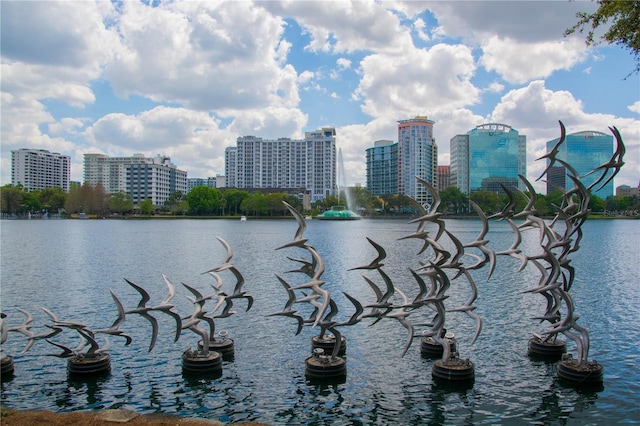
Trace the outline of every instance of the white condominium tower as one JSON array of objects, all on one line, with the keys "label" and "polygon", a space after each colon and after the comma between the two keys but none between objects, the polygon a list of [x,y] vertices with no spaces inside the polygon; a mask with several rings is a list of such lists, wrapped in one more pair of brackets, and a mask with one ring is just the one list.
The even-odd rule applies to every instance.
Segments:
[{"label": "white condominium tower", "polygon": [[54,187],[60,188],[65,192],[69,192],[70,166],[70,157],[56,153],[52,153],[46,150],[34,149],[21,149],[17,150],[12,150],[11,177],[11,181],[12,185],[20,185],[28,191],[37,190]]},{"label": "white condominium tower", "polygon": [[301,140],[286,138],[269,140],[254,136],[245,136],[237,138],[237,146],[225,148],[225,171],[227,187],[251,189],[281,189],[304,188],[309,193],[311,201],[319,201],[330,195],[335,195],[336,187],[336,136],[335,128],[326,127],[312,132],[305,132],[305,138]]},{"label": "white condominium tower", "polygon": [[162,206],[172,193],[179,191],[187,194],[187,172],[178,169],[176,165],[172,164],[169,157],[158,155],[152,158],[148,158],[141,154],[135,154],[131,157],[111,157],[101,154],[84,154],[84,182],[93,186],[100,184],[105,188],[106,193],[113,194],[122,191],[129,194],[134,204],[138,205],[149,198],[156,207]]}]

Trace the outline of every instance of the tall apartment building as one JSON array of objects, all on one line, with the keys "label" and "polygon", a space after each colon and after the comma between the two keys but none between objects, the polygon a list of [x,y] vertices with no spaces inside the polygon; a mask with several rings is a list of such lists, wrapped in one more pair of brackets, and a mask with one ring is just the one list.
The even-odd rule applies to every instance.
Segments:
[{"label": "tall apartment building", "polygon": [[47,188],[60,188],[65,192],[69,191],[70,168],[71,162],[70,157],[56,153],[52,153],[47,150],[33,149],[20,149],[11,151],[12,156],[11,169],[11,181],[12,185],[16,185],[21,184],[23,188],[28,191],[39,190]]},{"label": "tall apartment building", "polygon": [[[570,164],[578,174],[582,176],[602,164],[608,161],[613,154],[614,144],[612,135],[596,131],[582,131],[566,135],[565,141],[560,145],[556,157]],[[573,183],[564,167],[560,166],[552,166],[549,171],[547,182],[547,194],[555,189],[565,190],[573,188]],[[614,183],[612,179],[601,190],[595,191],[600,185],[593,188],[593,194],[603,199],[613,195]],[[580,179],[585,186],[588,186],[601,176],[599,172]],[[560,139],[558,138],[547,142],[547,151],[551,150]]]},{"label": "tall apartment building", "polygon": [[366,166],[367,188],[372,194],[380,196],[390,194],[398,194],[398,144],[388,140],[379,140],[374,142],[374,146],[366,149]]},{"label": "tall apartment building", "polygon": [[156,207],[162,206],[172,193],[179,191],[187,193],[187,172],[179,169],[171,163],[169,157],[158,155],[152,158],[148,158],[141,154],[135,154],[130,157],[111,157],[101,154],[84,154],[84,182],[93,186],[100,184],[105,188],[106,193],[113,194],[122,191],[129,194],[134,204],[138,205],[149,198]]},{"label": "tall apartment building", "polygon": [[428,190],[416,180],[416,176],[426,181],[434,187],[438,189],[437,156],[437,145],[433,136],[433,128],[434,122],[423,116],[417,116],[412,119],[398,121],[398,193],[410,196],[423,205],[432,201]]},{"label": "tall apartment building", "polygon": [[508,125],[499,123],[487,123],[478,126],[465,134],[457,135],[450,139],[450,154],[451,158],[450,171],[451,185],[456,187],[462,192],[468,195],[476,191],[483,190],[495,192],[502,192],[501,183],[511,188],[517,188],[525,190],[525,184],[518,178],[519,174],[526,176],[526,137]]},{"label": "tall apartment building", "polygon": [[269,140],[254,136],[245,136],[237,138],[237,146],[225,148],[225,171],[227,187],[243,188],[247,189],[274,188],[288,189],[293,188],[304,188],[309,193],[311,201],[318,201],[336,193],[336,149],[335,128],[324,128],[311,132],[305,132],[305,138],[301,140],[286,138]]}]

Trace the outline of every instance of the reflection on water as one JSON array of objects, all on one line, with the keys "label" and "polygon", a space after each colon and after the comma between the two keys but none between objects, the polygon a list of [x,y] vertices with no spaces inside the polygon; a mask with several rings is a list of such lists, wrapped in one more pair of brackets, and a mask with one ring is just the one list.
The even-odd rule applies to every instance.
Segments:
[{"label": "reflection on water", "polygon": [[[465,314],[447,314],[447,328],[455,332],[462,358],[469,357],[476,365],[476,381],[466,388],[448,386],[431,380],[431,359],[422,358],[415,343],[404,358],[399,358],[407,333],[400,323],[388,319],[371,326],[367,320],[344,330],[348,340],[346,381],[338,384],[313,384],[304,377],[304,359],[310,355],[310,340],[316,330],[306,327],[295,337],[296,322],[287,317],[266,317],[282,309],[287,297],[274,275],[294,268],[286,256],[297,257],[305,253],[273,249],[289,241],[297,226],[294,220],[217,221],[179,220],[168,221],[1,221],[1,304],[11,327],[23,321],[17,306],[32,312],[36,329],[49,321],[40,308],[48,307],[62,319],[86,321],[91,328],[109,328],[117,313],[108,289],[113,290],[128,308],[135,307],[140,297],[122,278],[129,278],[149,291],[153,302],[161,300],[167,291],[160,274],[164,273],[176,284],[182,281],[205,292],[212,278],[200,274],[223,261],[225,254],[215,236],[223,237],[234,249],[233,262],[246,279],[245,287],[256,299],[250,312],[240,305],[235,316],[216,321],[216,328],[228,330],[236,345],[235,358],[224,363],[222,377],[191,377],[182,375],[180,354],[187,348],[195,346],[199,336],[184,332],[177,343],[173,341],[175,324],[167,315],[158,315],[160,333],[155,348],[149,354],[150,323],[136,316],[128,317],[122,327],[135,341],[126,347],[122,339],[111,337],[111,373],[98,379],[68,379],[65,360],[45,355],[58,350],[40,340],[26,355],[18,355],[25,343],[23,336],[12,332],[2,349],[15,355],[16,377],[2,383],[2,405],[18,409],[37,408],[61,411],[84,409],[126,408],[145,413],[158,412],[231,421],[261,421],[273,424],[488,424],[505,423],[566,424],[602,424],[640,421],[637,398],[640,387],[639,311],[639,264],[637,245],[640,229],[636,221],[586,221],[580,250],[571,258],[577,274],[572,292],[581,324],[588,328],[592,339],[590,357],[605,366],[604,389],[576,390],[556,381],[555,364],[527,357],[527,340],[544,326],[530,319],[544,310],[544,297],[520,292],[536,284],[540,273],[530,266],[517,275],[518,260],[502,258],[488,282],[485,269],[472,276],[479,288],[476,311],[485,321],[477,343],[470,345],[475,325]],[[305,235],[326,262],[325,288],[332,293],[345,320],[354,308],[341,292],[346,291],[366,305],[376,299],[362,277],[366,272],[347,269],[370,262],[376,252],[364,237],[369,237],[386,249],[385,271],[410,298],[419,290],[408,269],[417,267],[420,242],[398,239],[416,227],[397,220],[363,220],[352,222],[309,221]],[[479,231],[480,221],[447,220],[447,228],[463,242],[474,240]],[[507,223],[492,223],[489,239],[495,251],[508,248],[514,237]],[[465,281],[453,281],[448,306],[460,305],[468,296],[469,286]],[[184,288],[178,285],[175,306],[184,317],[193,311]],[[535,252],[539,238],[536,232],[524,232],[523,249]],[[77,336],[58,336],[62,344],[77,345]],[[569,342],[568,352],[576,351]]]}]

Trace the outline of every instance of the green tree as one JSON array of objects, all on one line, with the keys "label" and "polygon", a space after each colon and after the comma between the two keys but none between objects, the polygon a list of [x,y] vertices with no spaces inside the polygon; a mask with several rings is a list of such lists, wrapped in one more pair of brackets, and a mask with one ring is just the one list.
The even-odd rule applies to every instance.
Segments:
[{"label": "green tree", "polygon": [[189,210],[189,203],[187,199],[185,199],[176,204],[172,205],[171,210],[170,210],[172,214],[177,215],[183,215],[183,216],[187,214]]},{"label": "green tree", "polygon": [[174,206],[179,205],[182,201],[187,200],[187,194],[185,194],[181,191],[176,191],[171,193],[168,198],[164,203],[161,211],[174,212]]},{"label": "green tree", "polygon": [[32,192],[25,192],[23,196],[22,204],[24,205],[26,211],[33,212],[37,212],[42,209],[42,205],[39,200],[39,194],[37,190]]},{"label": "green tree", "polygon": [[543,216],[551,214],[551,210],[549,204],[547,200],[547,196],[538,195],[538,197],[534,205],[535,210],[538,214]]},{"label": "green tree", "polygon": [[58,213],[62,209],[63,209],[66,201],[67,195],[61,188],[56,187],[54,188],[44,188],[39,194],[39,200],[41,204],[43,209],[51,213]]},{"label": "green tree", "polygon": [[7,214],[16,214],[21,213],[24,208],[22,204],[24,196],[24,193],[20,187],[12,186],[11,183],[0,188],[0,209],[2,213]]},{"label": "green tree", "polygon": [[246,191],[235,189],[228,189],[223,192],[223,198],[227,201],[226,206],[227,210],[230,214],[237,215],[240,210],[240,208],[242,201],[251,195]]},{"label": "green tree", "polygon": [[189,213],[196,215],[208,215],[215,214],[221,207],[222,194],[220,190],[204,186],[199,186],[192,189],[188,194]]},{"label": "green tree", "polygon": [[115,213],[124,214],[131,212],[133,209],[133,202],[129,194],[123,191],[119,191],[111,196],[111,211]]},{"label": "green tree", "polygon": [[288,210],[282,202],[288,198],[287,194],[281,193],[270,193],[265,196],[265,202],[267,211],[269,215],[285,215]]},{"label": "green tree", "polygon": [[558,210],[562,204],[564,195],[564,191],[557,189],[550,191],[546,196],[545,200],[547,204],[547,209],[544,211],[539,210],[540,215],[555,215]]},{"label": "green tree", "polygon": [[603,199],[597,196],[592,194],[589,201],[588,208],[589,208],[591,212],[603,212],[605,209],[605,204]]},{"label": "green tree", "polygon": [[241,204],[240,209],[247,214],[252,214],[255,216],[263,215],[267,213],[267,204],[265,196],[259,191],[244,199]]},{"label": "green tree", "polygon": [[636,197],[620,196],[610,196],[605,200],[603,204],[605,209],[611,211],[622,211],[633,208],[633,199]]},{"label": "green tree", "polygon": [[153,204],[152,200],[148,199],[146,199],[140,203],[140,210],[143,215],[145,215],[149,216],[154,213],[155,209],[155,207]]},{"label": "green tree", "polygon": [[460,191],[458,187],[450,186],[439,193],[441,200],[441,204],[438,210],[444,213],[451,213],[455,214],[460,213],[467,212],[469,207],[468,199],[465,194]]},{"label": "green tree", "polygon": [[[563,33],[566,36],[571,35],[577,31],[583,34],[586,27],[590,27],[587,32],[586,37],[586,42],[587,46],[599,44],[603,40],[612,44],[617,44],[629,50],[636,61],[636,68],[629,75],[640,72],[640,1],[635,0],[631,1],[617,0],[598,0],[598,9],[593,13],[580,12],[575,15],[579,18],[577,23]],[[595,33],[597,29],[606,25],[611,21],[611,24],[608,29],[599,39],[595,39]]]},{"label": "green tree", "polygon": [[343,198],[341,199],[335,195],[327,195],[323,200],[317,201],[313,204],[316,209],[323,210],[329,210],[332,206],[337,205],[341,205],[346,206],[346,202]]},{"label": "green tree", "polygon": [[486,191],[481,190],[472,193],[469,198],[477,204],[482,210],[484,212],[488,214],[493,214],[502,210],[508,202],[503,202],[503,198],[496,192]]}]

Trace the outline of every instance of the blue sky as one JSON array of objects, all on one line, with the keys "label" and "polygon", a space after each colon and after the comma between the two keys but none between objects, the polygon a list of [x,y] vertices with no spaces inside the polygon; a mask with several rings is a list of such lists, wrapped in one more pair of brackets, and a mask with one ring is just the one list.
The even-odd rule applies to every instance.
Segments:
[{"label": "blue sky", "polygon": [[[166,155],[191,178],[224,174],[224,150],[243,135],[302,138],[304,133],[325,126],[337,127],[337,145],[343,152],[346,183],[366,185],[365,150],[381,139],[397,139],[397,121],[423,114],[435,121],[434,133],[439,149],[439,164],[449,164],[449,138],[487,122],[506,123],[527,136],[527,175],[532,182],[545,166],[535,159],[544,153],[545,142],[559,136],[558,120],[562,120],[569,133],[592,130],[608,133],[608,126],[618,126],[627,146],[626,164],[614,183],[636,186],[640,178],[640,77],[636,74],[624,79],[635,67],[632,55],[621,47],[605,45],[587,48],[582,35],[566,38],[561,34],[576,21],[577,11],[595,11],[595,1],[462,1],[440,2],[398,1],[240,1],[110,2],[3,1],[1,5],[1,138],[0,183],[10,183],[11,150],[23,148],[43,149],[71,156],[73,180],[82,181],[82,161],[84,153],[102,153],[113,156]],[[537,181],[536,188],[544,193],[543,183]]]}]

